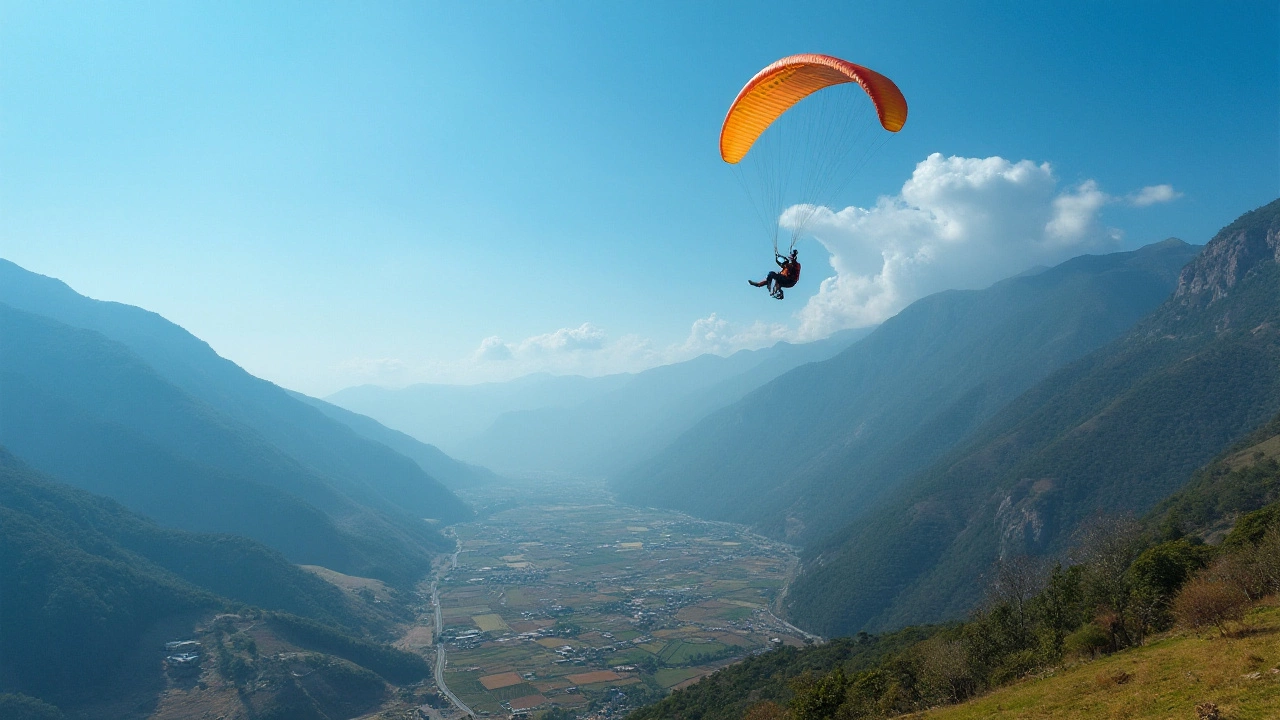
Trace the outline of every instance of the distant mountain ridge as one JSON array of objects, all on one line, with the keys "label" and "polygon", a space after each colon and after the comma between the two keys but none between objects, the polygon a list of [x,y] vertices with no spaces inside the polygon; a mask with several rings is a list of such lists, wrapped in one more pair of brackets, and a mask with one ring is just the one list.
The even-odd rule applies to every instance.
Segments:
[{"label": "distant mountain ridge", "polygon": [[916,476],[868,515],[806,550],[803,571],[787,596],[792,619],[824,633],[843,634],[866,628],[884,628],[959,616],[977,600],[978,577],[998,555],[1051,553],[1061,549],[1079,522],[1094,512],[1145,511],[1184,483],[1193,471],[1280,411],[1280,200],[1246,214],[1223,229],[1182,272],[1169,299],[1120,338],[1052,374],[1012,402],[972,435],[972,439]]},{"label": "distant mountain ridge", "polygon": [[433,554],[449,546],[434,524],[469,518],[471,510],[418,464],[427,460],[446,470],[483,477],[484,472],[427,452],[417,462],[272,384],[249,375],[178,326],[139,308],[84,298],[60,282],[0,260],[0,441],[26,462],[65,481],[114,498],[162,523],[194,531],[236,533],[266,543],[295,561],[403,585],[411,584],[429,569]]},{"label": "distant mountain ridge", "polygon": [[984,290],[942,292],[917,301],[863,339],[831,359],[794,369],[698,423],[663,451],[616,479],[615,486],[623,500],[670,507],[708,518],[749,523],[776,536],[811,543],[861,515],[884,493],[953,447],[1009,401],[1054,370],[1117,337],[1154,308],[1175,288],[1179,271],[1199,250],[1172,238],[1131,252],[1074,258],[1055,267],[1006,279]]},{"label": "distant mountain ridge", "polygon": [[93,492],[106,495],[165,524],[199,532],[228,532],[252,537],[279,550],[296,562],[322,565],[353,574],[371,575],[397,582],[409,582],[429,568],[431,554],[448,546],[438,532],[421,520],[390,507],[378,508],[363,504],[247,428],[173,386],[128,349],[92,331],[75,328],[0,304],[0,397],[0,442],[32,466]]},{"label": "distant mountain ridge", "polygon": [[466,386],[416,385],[397,390],[372,386],[348,388],[328,397],[329,402],[368,416],[426,442],[442,445],[451,455],[508,473],[552,473],[594,476],[612,475],[653,453],[699,419],[796,366],[828,358],[872,331],[870,327],[844,331],[824,340],[802,344],[780,342],[765,349],[740,351],[726,357],[709,354],[636,373],[591,378],[537,374],[506,382]]},{"label": "distant mountain ridge", "polygon": [[474,385],[417,384],[397,389],[363,385],[344,389],[323,398],[327,402],[374,419],[383,424],[450,452],[461,442],[485,430],[503,413],[574,404],[624,384],[631,376],[623,374],[592,378],[577,376],[554,376],[540,372],[505,382],[482,383]]},{"label": "distant mountain ridge", "polygon": [[394,450],[416,462],[423,470],[452,490],[468,488],[500,481],[502,478],[488,468],[459,461],[447,455],[437,447],[420,441],[402,432],[389,428],[373,419],[301,393],[291,392],[294,397],[318,409],[327,416],[346,425],[359,434]]},{"label": "distant mountain ridge", "polygon": [[871,332],[871,327],[841,332],[824,340],[802,344],[780,342],[765,349],[740,351],[726,357],[707,354],[682,362],[656,367],[630,376],[622,385],[577,402],[501,414],[487,430],[458,445],[458,454],[488,465],[518,471],[552,472],[605,477],[620,472],[656,452],[703,417],[792,368],[828,358]]}]

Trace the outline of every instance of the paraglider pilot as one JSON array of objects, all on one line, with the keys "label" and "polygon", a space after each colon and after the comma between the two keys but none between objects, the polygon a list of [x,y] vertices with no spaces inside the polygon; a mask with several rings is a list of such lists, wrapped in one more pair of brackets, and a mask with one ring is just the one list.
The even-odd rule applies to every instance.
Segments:
[{"label": "paraglider pilot", "polygon": [[758,282],[749,280],[750,285],[757,287],[767,287],[772,297],[780,300],[784,298],[783,288],[791,288],[798,282],[801,266],[797,259],[799,251],[792,249],[788,258],[775,252],[775,261],[782,272],[770,272],[766,279]]}]

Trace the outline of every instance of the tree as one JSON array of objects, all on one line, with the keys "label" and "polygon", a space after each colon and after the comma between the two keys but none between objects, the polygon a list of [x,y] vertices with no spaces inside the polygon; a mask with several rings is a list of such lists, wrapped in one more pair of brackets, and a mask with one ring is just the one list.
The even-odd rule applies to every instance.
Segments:
[{"label": "tree", "polygon": [[992,581],[988,589],[988,605],[994,609],[1005,608],[1006,628],[1009,635],[1008,641],[1019,649],[1030,646],[1031,640],[1031,605],[1034,598],[1042,589],[1045,583],[1044,562],[1027,554],[997,559]]},{"label": "tree", "polygon": [[1078,566],[1063,569],[1062,564],[1056,564],[1049,574],[1045,587],[1034,600],[1034,612],[1037,618],[1037,629],[1038,641],[1042,655],[1048,660],[1055,661],[1062,657],[1064,650],[1064,640],[1084,621],[1082,581],[1083,569]]},{"label": "tree", "polygon": [[1192,575],[1206,565],[1215,552],[1214,548],[1196,540],[1179,539],[1174,541],[1160,543],[1143,551],[1132,564],[1129,570],[1131,593],[1129,607],[1138,644],[1142,644],[1148,632],[1165,628],[1171,623],[1168,608],[1177,592]]},{"label": "tree", "polygon": [[920,679],[928,696],[936,697],[947,703],[959,703],[977,692],[979,685],[971,670],[969,653],[964,643],[958,640],[945,638],[940,635],[927,639],[916,646],[916,653],[920,670]]},{"label": "tree", "polygon": [[836,667],[833,671],[817,678],[807,674],[796,679],[791,685],[795,694],[790,703],[792,720],[828,720],[834,716],[844,700],[848,684],[847,678],[842,668]]},{"label": "tree", "polygon": [[1130,632],[1129,625],[1132,595],[1132,583],[1128,571],[1143,547],[1141,527],[1131,515],[1099,515],[1084,524],[1077,534],[1079,545],[1075,554],[1083,566],[1084,593],[1086,602],[1098,610],[1094,621],[1110,635],[1113,650],[1132,644],[1134,633]]}]

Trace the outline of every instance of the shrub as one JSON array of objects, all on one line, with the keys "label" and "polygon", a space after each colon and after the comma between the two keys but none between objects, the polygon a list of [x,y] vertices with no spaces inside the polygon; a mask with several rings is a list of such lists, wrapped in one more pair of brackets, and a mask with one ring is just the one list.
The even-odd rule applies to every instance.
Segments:
[{"label": "shrub", "polygon": [[1225,637],[1227,623],[1240,620],[1249,603],[1248,595],[1233,585],[1201,573],[1186,584],[1176,597],[1173,604],[1173,613],[1179,624],[1194,631],[1213,624],[1218,630]]},{"label": "shrub", "polygon": [[1087,655],[1091,660],[1100,652],[1110,646],[1110,638],[1107,633],[1094,623],[1087,623],[1066,637],[1063,644],[1065,652],[1072,655],[1083,656]]}]

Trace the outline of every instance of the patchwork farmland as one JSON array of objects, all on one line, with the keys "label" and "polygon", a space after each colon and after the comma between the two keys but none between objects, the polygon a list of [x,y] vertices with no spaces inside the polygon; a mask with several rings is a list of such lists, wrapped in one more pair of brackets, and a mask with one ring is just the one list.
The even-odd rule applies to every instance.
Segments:
[{"label": "patchwork farmland", "polygon": [[448,667],[443,677],[450,690],[481,716],[543,711],[558,707],[592,718],[614,715],[691,682],[739,658],[783,644],[802,645],[803,634],[775,618],[769,609],[796,563],[790,548],[727,524],[698,521],[676,513],[617,505],[597,485],[584,484],[555,490],[537,485],[487,490],[468,499],[482,509],[482,520],[452,528],[460,549],[455,566],[438,582]]}]

